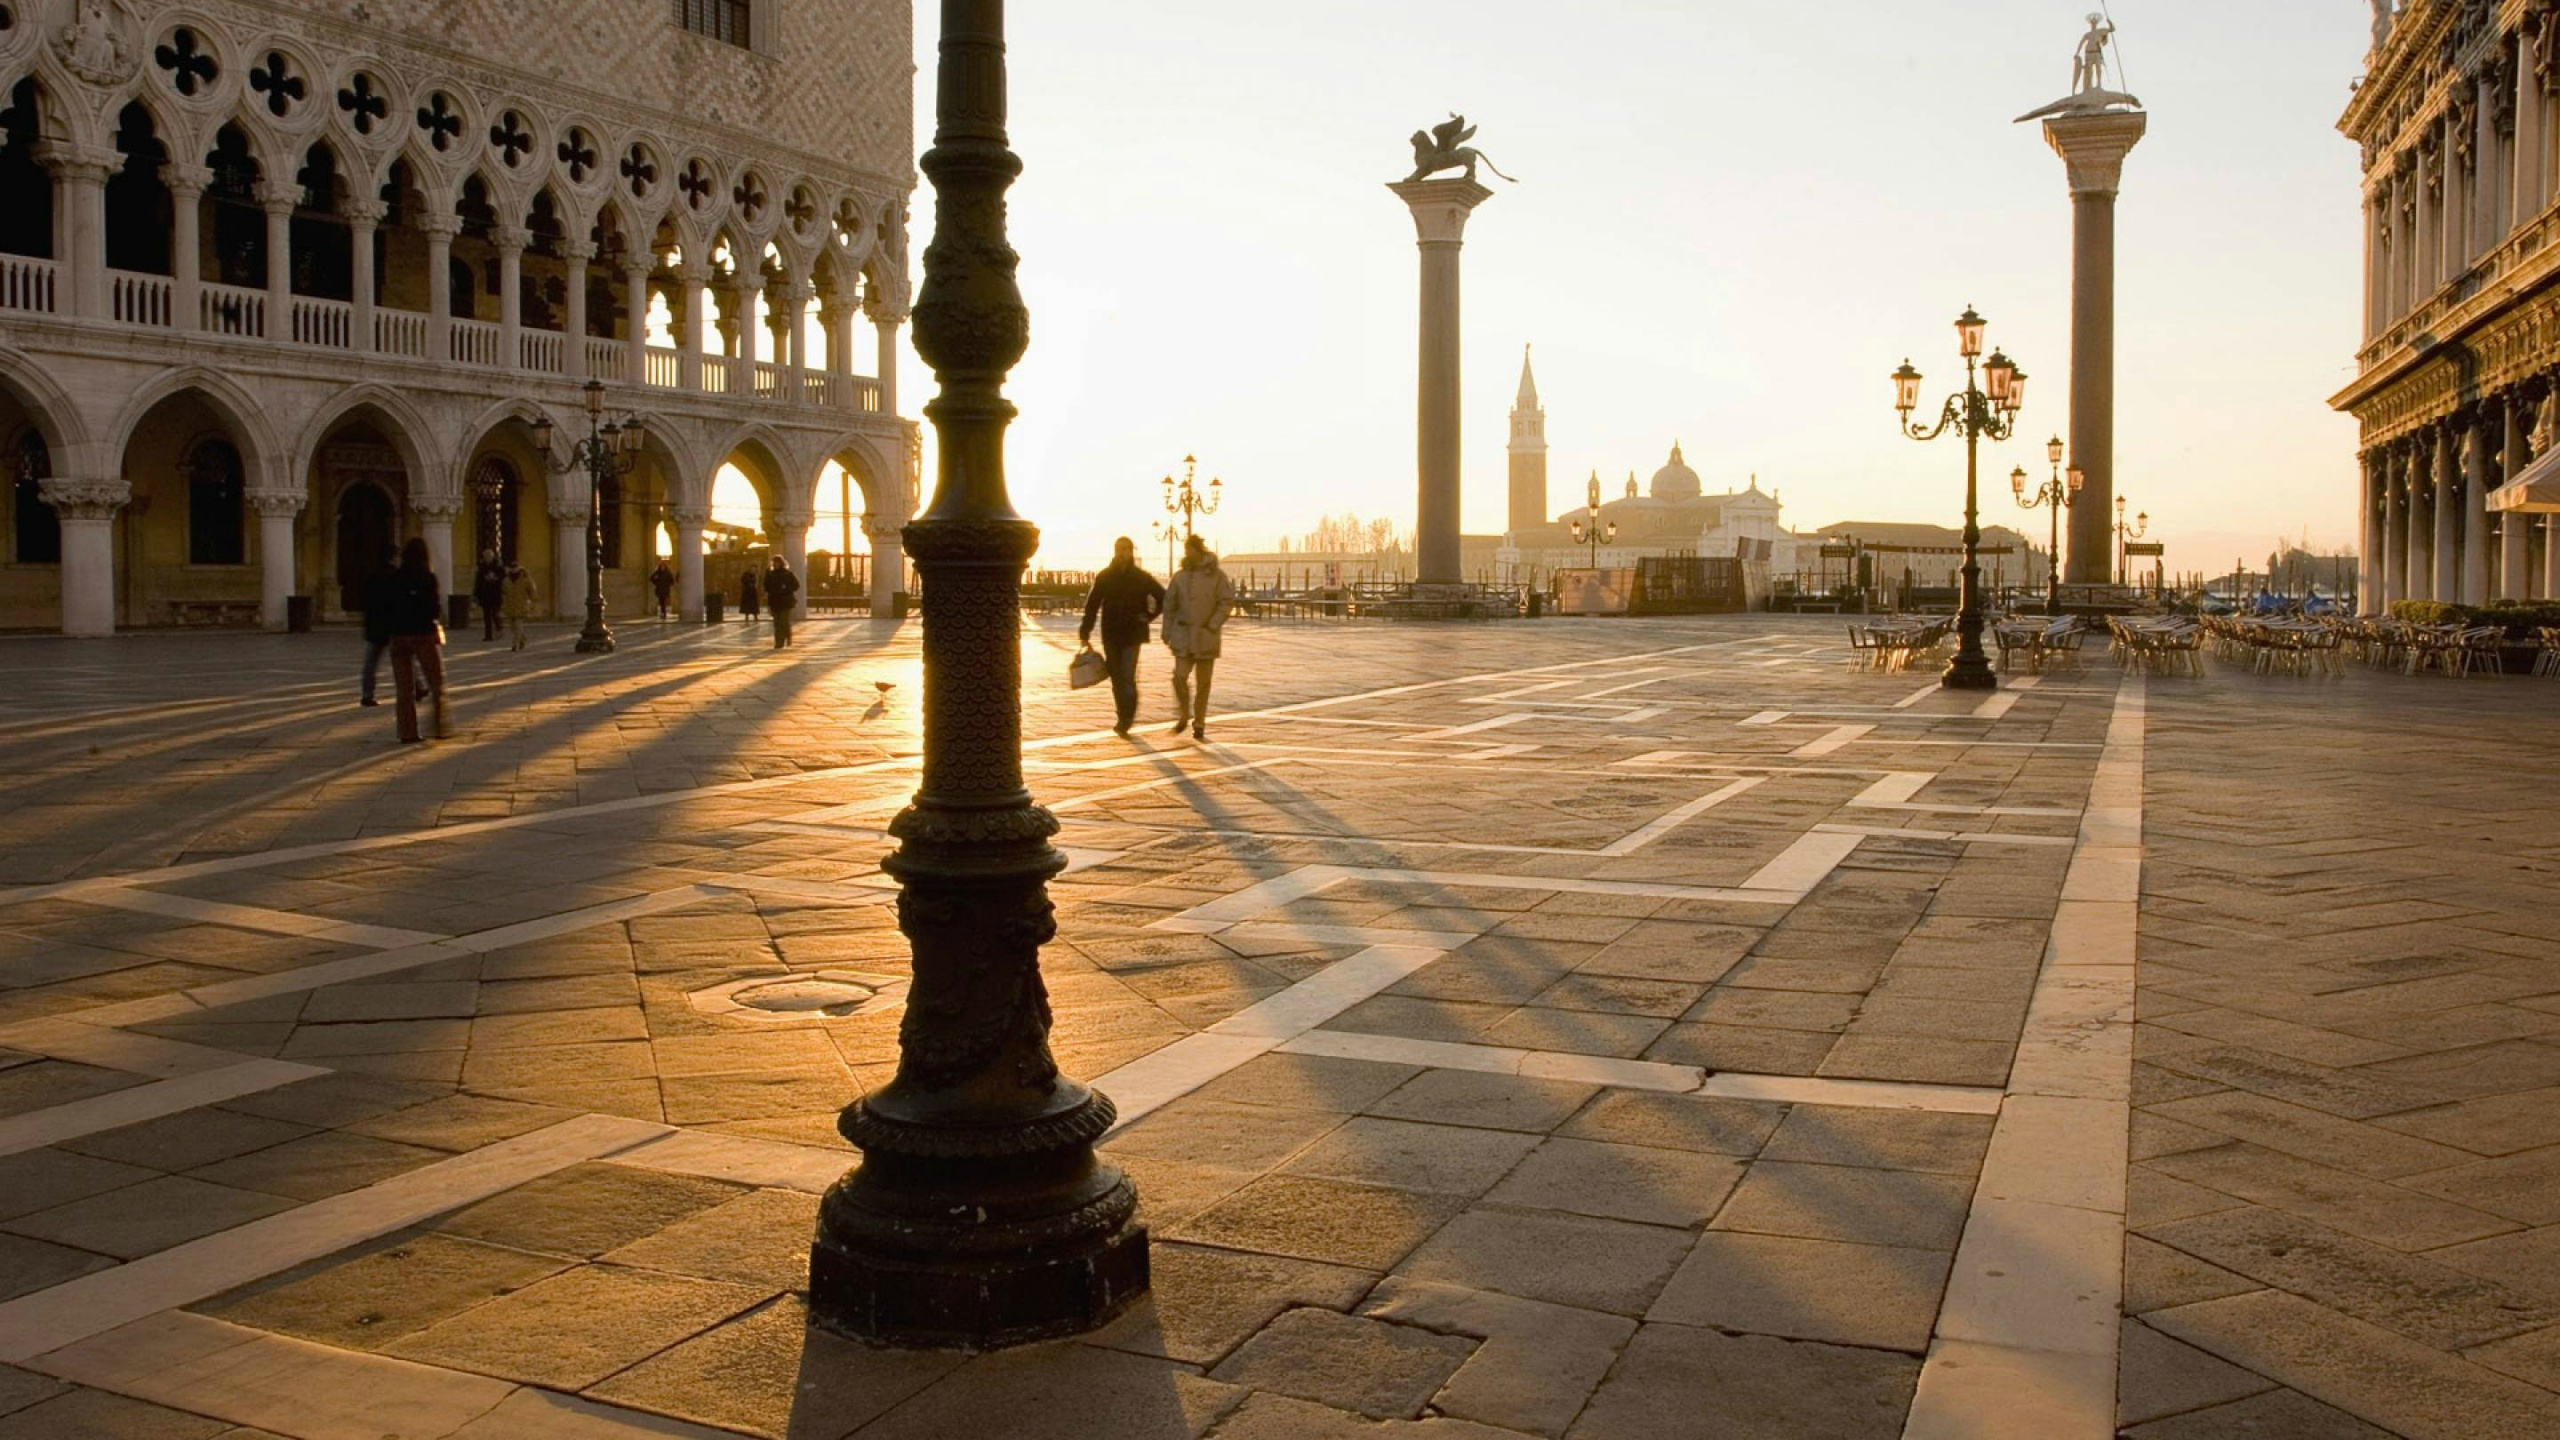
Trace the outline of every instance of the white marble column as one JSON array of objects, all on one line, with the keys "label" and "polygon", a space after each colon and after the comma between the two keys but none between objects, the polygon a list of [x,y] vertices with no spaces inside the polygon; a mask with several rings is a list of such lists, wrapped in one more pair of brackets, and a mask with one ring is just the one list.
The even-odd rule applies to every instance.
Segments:
[{"label": "white marble column", "polygon": [[808,577],[807,545],[809,532],[814,522],[814,515],[810,510],[775,511],[766,518],[775,552],[782,554],[790,570],[806,584]]},{"label": "white marble column", "polygon": [[[576,496],[554,494],[547,510],[552,525],[554,554],[551,614],[558,619],[582,618],[587,585],[588,555],[589,503],[582,483]],[[555,486],[565,477],[554,477]]]},{"label": "white marble column", "polygon": [[2538,73],[2539,55],[2533,25],[2520,26],[2517,35],[2517,53],[2513,182],[2514,224],[2520,226],[2541,213],[2547,197],[2543,81]]},{"label": "white marble column", "polygon": [[162,167],[163,178],[170,191],[172,206],[172,324],[176,330],[189,331],[201,329],[201,201],[211,177],[209,168],[199,164],[183,164],[172,161]]},{"label": "white marble column", "polygon": [[806,374],[809,367],[806,341],[809,302],[814,295],[814,287],[805,281],[794,280],[781,287],[781,308],[777,315],[780,325],[782,342],[777,355],[784,365],[783,398],[795,406],[808,403]]},{"label": "white marble column", "polygon": [[904,575],[903,544],[903,521],[876,521],[866,515],[863,528],[870,545],[868,584],[869,613],[874,618],[892,618],[895,613],[895,593],[902,588]]},{"label": "white marble column", "polygon": [[711,513],[703,507],[670,507],[669,516],[675,552],[678,612],[680,619],[699,622],[702,618],[704,609],[704,535]]},{"label": "white marble column", "polygon": [[[2528,595],[2527,552],[2530,516],[2508,512],[2497,517],[2499,548],[2496,582],[2497,598],[2522,601]],[[2528,407],[2519,391],[2509,390],[2500,400],[2502,439],[2499,466],[2500,484],[2521,474],[2529,460]]]},{"label": "white marble column", "polygon": [[2050,117],[2042,123],[2047,144],[2065,161],[2067,185],[2073,204],[2073,269],[2069,441],[2072,463],[2083,472],[2084,486],[2065,524],[2069,536],[2065,580],[2076,585],[2108,582],[2113,522],[2113,406],[2115,209],[2124,161],[2146,132],[2147,119],[2140,110]]},{"label": "white marble column", "polygon": [[2441,602],[2457,602],[2460,594],[2459,555],[2463,501],[2462,429],[2459,420],[2449,418],[2438,427],[2436,470],[2431,483],[2433,536],[2430,548],[2431,574],[2431,598]]},{"label": "white marble column", "polygon": [[2384,543],[2382,549],[2383,584],[2382,607],[2408,599],[2410,516],[2406,482],[2412,467],[2413,441],[2401,440],[2383,448]]},{"label": "white marble column", "polygon": [[1460,522],[1462,494],[1461,255],[1464,228],[1471,212],[1493,193],[1469,178],[1400,181],[1387,187],[1409,206],[1421,251],[1417,404],[1417,515],[1414,538],[1417,586],[1462,583]]},{"label": "white marble column", "polygon": [[907,307],[880,299],[867,299],[863,310],[875,327],[877,352],[876,370],[880,399],[880,413],[895,417],[899,408],[900,328],[909,315]]},{"label": "white marble column", "polygon": [[360,354],[370,354],[376,349],[376,293],[375,239],[380,221],[386,216],[388,207],[381,200],[364,196],[353,196],[344,201],[343,212],[350,226],[352,266],[352,320],[351,349]]},{"label": "white marble column", "polygon": [[2374,614],[2380,609],[2383,590],[2380,563],[2382,547],[2385,470],[2381,452],[2373,449],[2359,457],[2360,479],[2358,533],[2359,554],[2357,596],[2359,614]]},{"label": "white marble column", "polygon": [[116,622],[114,535],[116,514],[131,498],[130,486],[121,479],[54,479],[39,480],[39,497],[55,510],[60,526],[61,627],[66,636],[102,636],[114,633]]},{"label": "white marble column", "polygon": [[760,332],[763,328],[757,318],[757,306],[765,286],[761,272],[741,269],[731,293],[733,312],[727,317],[735,351],[729,392],[734,398],[756,397],[758,381],[757,367],[761,358]]},{"label": "white marble column", "polygon": [[261,581],[260,622],[263,629],[279,632],[287,627],[289,597],[294,594],[297,581],[295,557],[295,521],[306,500],[301,492],[253,490],[247,494],[248,506],[257,518]]},{"label": "white marble column", "polygon": [[521,256],[531,237],[529,231],[520,225],[502,224],[491,228],[491,241],[499,261],[499,335],[497,364],[500,369],[512,371],[522,369],[521,324]]},{"label": "white marble column", "polygon": [[266,281],[266,319],[263,334],[270,341],[295,341],[291,284],[293,257],[291,219],[302,198],[301,187],[290,182],[270,179],[258,183],[255,196],[265,216]]},{"label": "white marble column", "polygon": [[648,383],[647,362],[647,332],[650,303],[649,281],[654,269],[654,257],[643,257],[624,267],[624,307],[626,383],[640,385]]},{"label": "white marble column", "polygon": [[2477,606],[2487,603],[2489,592],[2486,494],[2491,486],[2489,412],[2485,411],[2464,416],[2461,421],[2463,468],[2458,478],[2460,505],[2457,577],[2458,595],[2462,604]]},{"label": "white marble column", "polygon": [[462,501],[457,497],[442,495],[413,495],[408,506],[417,534],[426,544],[431,568],[449,596],[467,590],[466,577],[458,575],[454,569],[453,526],[462,509]]},{"label": "white marble column", "polygon": [[442,365],[453,360],[451,319],[453,307],[451,283],[451,244],[460,227],[454,216],[431,212],[421,215],[418,223],[426,241],[426,260],[429,297],[427,321],[427,359]]},{"label": "white marble column", "polygon": [[585,379],[591,374],[588,359],[588,303],[587,286],[589,261],[596,255],[596,246],[587,240],[570,240],[563,243],[565,298],[563,369],[568,378]]},{"label": "white marble column", "polygon": [[90,318],[106,318],[110,305],[104,260],[105,234],[104,182],[119,168],[123,158],[111,149],[57,140],[44,142],[35,150],[36,159],[51,176],[55,187],[54,257],[65,285],[55,302],[60,312]]},{"label": "white marble column", "polygon": [[689,257],[677,273],[681,288],[681,310],[675,318],[680,353],[679,384],[682,389],[697,391],[703,388],[703,338],[708,269]]}]

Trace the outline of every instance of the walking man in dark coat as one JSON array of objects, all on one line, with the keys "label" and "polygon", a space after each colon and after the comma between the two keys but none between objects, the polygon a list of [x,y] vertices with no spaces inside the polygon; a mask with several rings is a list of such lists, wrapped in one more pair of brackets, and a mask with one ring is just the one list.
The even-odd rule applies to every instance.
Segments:
[{"label": "walking man in dark coat", "polygon": [[497,638],[503,599],[506,568],[495,550],[484,549],[475,576],[473,596],[482,613],[484,624],[484,642]]},{"label": "walking man in dark coat", "polygon": [[772,616],[775,648],[788,648],[793,642],[792,629],[800,583],[783,555],[777,553],[770,557],[764,588],[765,599]]},{"label": "walking man in dark coat", "polygon": [[366,646],[360,688],[360,706],[377,706],[378,672],[392,641],[391,611],[396,601],[395,577],[400,561],[398,550],[386,544],[379,551],[374,572],[365,579],[363,587],[363,631]]},{"label": "walking man in dark coat", "polygon": [[1080,630],[1080,641],[1090,646],[1098,617],[1117,715],[1115,733],[1126,736],[1136,721],[1138,700],[1137,661],[1150,638],[1150,622],[1162,612],[1165,586],[1136,563],[1134,542],[1125,536],[1115,540],[1113,562],[1097,574],[1089,593]]}]

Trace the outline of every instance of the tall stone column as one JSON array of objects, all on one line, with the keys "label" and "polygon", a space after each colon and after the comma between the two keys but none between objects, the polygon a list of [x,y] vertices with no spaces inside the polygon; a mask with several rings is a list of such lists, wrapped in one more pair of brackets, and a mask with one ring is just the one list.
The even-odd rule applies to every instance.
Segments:
[{"label": "tall stone column", "polygon": [[907,307],[874,297],[866,297],[862,311],[875,327],[876,349],[876,378],[879,386],[880,413],[891,416],[898,415],[899,330],[908,316]]},{"label": "tall stone column", "polygon": [[114,633],[116,622],[114,531],[116,514],[132,498],[129,484],[121,479],[91,479],[55,478],[38,481],[39,497],[56,511],[61,533],[60,567],[62,632],[70,636],[102,636]]},{"label": "tall stone column", "polygon": [[681,303],[675,316],[679,350],[679,387],[691,391],[702,390],[703,335],[704,305],[709,273],[707,266],[688,254],[678,273]]},{"label": "tall stone column", "polygon": [[2407,470],[2408,517],[2406,531],[2406,597],[2413,600],[2434,601],[2432,555],[2435,488],[2438,482],[2438,432],[2432,426],[2420,429],[2413,441]]},{"label": "tall stone column", "polygon": [[350,227],[352,271],[352,320],[351,349],[362,355],[376,350],[375,297],[376,288],[375,239],[380,222],[388,215],[388,205],[376,198],[352,195],[341,206]]},{"label": "tall stone column", "polygon": [[589,263],[597,253],[597,246],[590,240],[573,239],[563,242],[565,296],[563,336],[563,372],[571,378],[584,379],[589,377],[588,342],[588,279]]},{"label": "tall stone column", "polygon": [[2432,599],[2442,602],[2458,602],[2460,585],[2459,566],[2463,504],[2463,425],[2457,416],[2442,423],[2437,444],[2437,469],[2432,487],[2433,531],[2430,551]]},{"label": "tall stone column", "polygon": [[[2529,598],[2528,549],[2532,516],[2511,511],[2498,516],[2500,551],[2497,580],[2498,599],[2521,601]],[[2529,461],[2529,404],[2521,391],[2510,390],[2503,400],[2503,443],[2500,454],[2501,484],[2520,476]]]},{"label": "tall stone column", "polygon": [[174,329],[188,331],[201,329],[201,200],[212,179],[209,167],[172,161],[162,165],[162,175],[169,189],[172,206],[172,320]]},{"label": "tall stone column", "polygon": [[2380,565],[2386,474],[2381,451],[2367,451],[2359,460],[2361,476],[2358,533],[2358,573],[2357,596],[2359,613],[2372,614],[2380,609],[2382,582]]},{"label": "tall stone column", "polygon": [[903,587],[904,555],[901,540],[902,525],[895,523],[874,523],[866,517],[864,531],[870,542],[870,554],[867,597],[869,614],[874,618],[892,618],[895,614],[895,595]]},{"label": "tall stone column", "polygon": [[1465,223],[1471,211],[1493,193],[1469,178],[1404,181],[1387,186],[1410,208],[1421,252],[1417,424],[1418,504],[1415,545],[1418,585],[1458,584],[1463,580],[1461,553],[1461,251]]},{"label": "tall stone column", "polygon": [[2383,573],[2382,608],[2408,598],[2408,550],[2409,514],[2406,481],[2409,473],[2412,443],[2405,440],[2386,446],[2383,453],[2384,474],[2383,495],[2384,500]]},{"label": "tall stone column", "polygon": [[1007,494],[1002,440],[1014,411],[1001,386],[1027,347],[1028,327],[1006,231],[1004,196],[1022,164],[1007,146],[1002,0],[942,0],[936,139],[919,164],[936,189],[937,223],[915,316],[916,345],[942,386],[925,411],[939,433],[934,500],[905,532],[923,575],[923,751],[918,792],[889,828],[900,844],[883,867],[901,885],[897,919],[912,948],[912,984],[902,1016],[897,1077],[848,1106],[838,1125],[864,1158],[823,1196],[809,1263],[811,1319],[876,1344],[988,1348],[1086,1331],[1109,1321],[1149,1288],[1148,1247],[1132,1183],[1092,1149],[1117,1118],[1111,1101],[1061,1073],[1049,1046],[1051,1015],[1037,954],[1057,929],[1045,885],[1066,863],[1049,842],[1058,825],[1025,788],[1021,763],[1019,578],[1039,539]]},{"label": "tall stone column", "polygon": [[286,629],[289,597],[295,592],[296,577],[294,523],[307,498],[302,492],[253,490],[247,496],[250,508],[257,517],[261,574],[260,624],[270,631]]},{"label": "tall stone column", "polygon": [[499,264],[499,332],[497,364],[499,369],[512,371],[522,368],[521,324],[522,320],[522,254],[532,238],[530,231],[521,225],[499,224],[491,228],[490,236]]},{"label": "tall stone column", "polygon": [[2147,129],[2147,116],[2139,110],[2110,110],[2091,113],[2051,115],[2042,122],[2045,139],[2064,161],[2074,218],[2070,456],[2084,476],[2084,487],[2071,508],[2066,582],[2076,584],[2108,583],[2113,516],[2114,243],[2115,207],[2123,162]]},{"label": "tall stone column", "polygon": [[806,583],[808,568],[807,553],[808,535],[814,523],[814,512],[807,510],[776,511],[766,517],[766,526],[772,536],[772,552],[782,555],[787,566]]},{"label": "tall stone column", "polygon": [[624,266],[624,319],[625,383],[637,386],[648,383],[646,347],[649,307],[649,281],[654,268],[653,258],[645,255]]},{"label": "tall stone column", "polygon": [[265,216],[266,294],[264,337],[271,341],[290,341],[300,339],[294,332],[291,283],[292,270],[291,219],[302,198],[301,187],[288,181],[264,180],[256,186],[256,199]]},{"label": "tall stone column", "polygon": [[677,598],[679,619],[699,622],[704,614],[705,583],[703,542],[711,513],[706,507],[672,507],[668,513],[673,535],[677,576]]},{"label": "tall stone column", "polygon": [[2525,24],[2517,30],[2517,62],[2514,80],[2517,89],[2514,112],[2513,179],[2513,224],[2520,227],[2541,213],[2548,199],[2544,142],[2544,82],[2535,24]]},{"label": "tall stone column", "polygon": [[2493,422],[2486,410],[2463,417],[2462,428],[2464,466],[2460,481],[2460,540],[2458,554],[2458,594],[2462,604],[2478,606],[2488,601],[2488,515],[2485,498],[2492,485],[2490,470],[2491,436],[2486,428]]},{"label": "tall stone column", "polygon": [[[588,562],[587,545],[590,519],[589,502],[582,482],[575,497],[554,492],[546,509],[551,522],[554,546],[553,583],[550,598],[555,619],[580,619],[584,617]],[[554,477],[553,484],[559,487],[564,477]]]},{"label": "tall stone column", "polygon": [[67,293],[57,297],[56,305],[65,313],[92,318],[106,318],[110,305],[104,257],[105,235],[105,183],[123,162],[117,151],[56,140],[41,143],[35,155],[57,187],[54,243],[56,260],[67,283]]},{"label": "tall stone column", "polygon": [[453,550],[453,527],[464,506],[459,496],[440,494],[422,495],[412,494],[408,506],[418,536],[426,543],[431,569],[443,585],[448,596],[465,591],[467,577],[456,574]]}]

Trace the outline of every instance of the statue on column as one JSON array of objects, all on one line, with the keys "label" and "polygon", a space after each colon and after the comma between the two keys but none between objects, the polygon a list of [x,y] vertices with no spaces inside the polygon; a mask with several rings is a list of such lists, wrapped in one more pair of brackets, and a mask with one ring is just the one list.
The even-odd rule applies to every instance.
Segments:
[{"label": "statue on column", "polygon": [[2086,17],[2089,28],[2078,44],[2072,90],[2076,95],[2104,90],[2104,68],[2106,47],[2115,29],[2101,14],[2093,13]]},{"label": "statue on column", "polygon": [[2393,26],[2395,9],[2394,0],[2370,0],[2372,15],[2371,37],[2373,49],[2378,52],[2387,42]]},{"label": "statue on column", "polygon": [[1463,167],[1465,180],[1475,181],[1477,166],[1480,162],[1497,176],[1513,183],[1516,179],[1505,174],[1477,149],[1463,143],[1476,135],[1476,127],[1467,125],[1463,116],[1452,111],[1449,119],[1426,131],[1418,130],[1411,135],[1416,167],[1405,183],[1420,181],[1440,171]]}]

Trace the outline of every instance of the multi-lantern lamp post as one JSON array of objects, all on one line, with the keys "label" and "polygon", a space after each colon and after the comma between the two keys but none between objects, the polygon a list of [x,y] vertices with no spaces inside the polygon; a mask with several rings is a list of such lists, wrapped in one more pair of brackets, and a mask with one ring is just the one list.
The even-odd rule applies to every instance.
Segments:
[{"label": "multi-lantern lamp post", "polygon": [[2048,592],[2046,611],[2048,616],[2058,616],[2060,563],[2058,532],[2060,508],[2075,501],[2085,482],[2084,472],[2075,466],[2066,471],[2062,464],[2066,449],[2063,439],[2057,436],[2050,439],[2046,448],[2053,475],[2030,493],[2027,473],[2022,466],[2013,468],[2011,479],[2013,495],[2021,509],[2045,508],[2049,511]]},{"label": "multi-lantern lamp post", "polygon": [[1588,545],[1590,552],[1590,568],[1597,570],[1597,550],[1603,543],[1614,543],[1617,526],[1615,521],[1602,521],[1601,487],[1594,469],[1589,480],[1585,515],[1568,522],[1574,542]]},{"label": "multi-lantern lamp post", "polygon": [[615,422],[604,418],[605,387],[601,381],[590,379],[583,388],[590,435],[576,442],[565,461],[551,458],[555,426],[546,412],[533,422],[535,446],[551,474],[564,474],[584,468],[590,481],[585,620],[575,646],[576,653],[608,653],[615,649],[615,640],[605,621],[602,587],[605,511],[604,492],[609,481],[631,472],[638,463],[645,433],[640,417],[630,414]]},{"label": "multi-lantern lamp post", "polygon": [[2147,534],[2148,516],[2147,511],[2137,513],[2132,522],[2126,520],[2127,498],[2119,494],[2114,501],[2116,518],[2112,528],[2116,541],[2116,582],[2120,587],[2129,584],[2129,566],[2128,543]]},{"label": "multi-lantern lamp post", "polygon": [[[1168,542],[1169,550],[1177,537],[1186,545],[1195,535],[1194,516],[1215,514],[1222,500],[1222,479],[1214,476],[1205,488],[1196,484],[1196,456],[1185,455],[1185,475],[1178,481],[1169,475],[1163,479],[1165,512],[1179,518],[1179,527],[1170,521],[1157,523],[1156,532]],[[1169,554],[1168,570],[1175,565]]]},{"label": "multi-lantern lamp post", "polygon": [[1916,441],[1932,441],[1953,427],[1965,441],[1967,464],[1964,547],[1958,622],[1959,648],[1940,679],[1943,687],[1961,689],[1995,689],[1999,683],[1982,648],[1984,613],[1980,587],[1978,493],[1978,447],[1981,440],[2004,441],[2013,436],[2015,417],[2022,407],[2027,375],[1997,349],[1985,360],[1981,357],[1986,321],[1969,306],[1956,321],[1960,355],[1966,366],[1966,387],[1946,400],[1937,425],[1923,430],[1911,418],[1919,403],[1922,375],[1907,359],[1893,374],[1896,406],[1904,432]]}]

